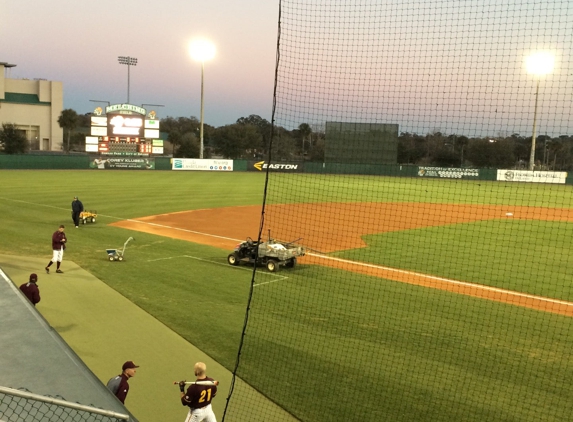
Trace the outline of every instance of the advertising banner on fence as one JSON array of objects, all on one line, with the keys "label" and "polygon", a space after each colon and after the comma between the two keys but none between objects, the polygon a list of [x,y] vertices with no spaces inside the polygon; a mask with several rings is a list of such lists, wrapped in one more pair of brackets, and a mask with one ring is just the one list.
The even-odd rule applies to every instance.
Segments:
[{"label": "advertising banner on fence", "polygon": [[522,170],[505,170],[497,170],[497,180],[500,181],[524,182],[543,183],[566,184],[567,172],[536,171]]},{"label": "advertising banner on fence", "polygon": [[210,171],[233,171],[233,160],[224,160],[202,159],[186,159],[174,158],[172,161],[172,170]]},{"label": "advertising banner on fence", "polygon": [[434,167],[419,167],[418,176],[423,177],[451,178],[458,179],[477,179],[479,176],[479,169],[460,168]]},{"label": "advertising banner on fence", "polygon": [[264,172],[268,169],[272,171],[283,172],[303,172],[304,168],[303,163],[273,163],[269,164],[264,161],[248,161],[247,170],[250,171],[257,171]]},{"label": "advertising banner on fence", "polygon": [[100,156],[89,162],[89,166],[93,169],[118,169],[141,170],[150,170],[155,169],[155,158],[120,158],[104,156]]}]

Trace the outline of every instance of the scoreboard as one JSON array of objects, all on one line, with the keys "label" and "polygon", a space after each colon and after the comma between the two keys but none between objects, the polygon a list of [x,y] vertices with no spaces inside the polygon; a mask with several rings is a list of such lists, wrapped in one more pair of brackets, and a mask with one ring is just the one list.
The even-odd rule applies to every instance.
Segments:
[{"label": "scoreboard", "polygon": [[143,136],[143,129],[144,121],[143,117],[117,114],[115,115],[107,115],[107,131],[108,135],[112,135],[117,137],[124,136],[139,138]]},{"label": "scoreboard", "polygon": [[99,106],[91,116],[91,136],[86,137],[86,152],[96,152],[106,155],[140,155],[163,154],[163,142],[159,137],[159,122],[154,111],[147,113],[144,108],[129,104],[119,104],[106,107],[105,114]]}]

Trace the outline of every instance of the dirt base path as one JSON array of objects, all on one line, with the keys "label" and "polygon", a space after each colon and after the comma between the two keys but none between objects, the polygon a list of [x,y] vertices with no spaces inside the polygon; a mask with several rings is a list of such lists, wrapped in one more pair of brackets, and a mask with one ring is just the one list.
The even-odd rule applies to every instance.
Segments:
[{"label": "dirt base path", "polygon": [[[321,253],[311,253],[300,259],[301,263],[327,266],[411,284],[419,285],[569,316],[573,316],[573,303],[428,275],[369,264],[333,258],[322,254],[367,246],[362,239],[364,235],[460,223],[500,219],[563,221],[573,222],[573,210],[536,207],[504,206],[493,206],[414,203],[325,203],[318,204],[268,205],[265,214],[264,234],[271,230],[273,238],[290,241],[302,237],[304,246]],[[255,238],[259,231],[261,206],[246,206],[197,210],[151,216],[117,222],[111,225],[120,227],[232,250],[238,242],[249,236]]]}]

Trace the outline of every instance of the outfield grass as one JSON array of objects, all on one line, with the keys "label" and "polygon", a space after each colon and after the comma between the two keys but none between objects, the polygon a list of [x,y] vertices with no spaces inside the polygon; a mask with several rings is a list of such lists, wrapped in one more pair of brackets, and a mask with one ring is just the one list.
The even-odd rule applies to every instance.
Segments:
[{"label": "outfield grass", "polygon": [[[571,413],[573,362],[569,357],[573,331],[570,318],[321,267],[304,265],[279,275],[289,277],[255,287],[239,375],[304,421],[357,420],[446,421],[521,420],[567,420]],[[226,265],[227,251],[142,233],[136,233],[106,225],[119,219],[202,208],[261,204],[264,175],[256,173],[220,174],[192,172],[96,171],[0,171],[0,214],[2,219],[0,253],[51,257],[50,236],[60,223],[70,224],[70,199],[77,194],[87,207],[99,210],[99,221],[77,230],[68,228],[69,246],[64,260],[75,261],[228,368],[233,369],[248,296],[251,271]],[[460,279],[489,283],[553,297],[571,298],[567,282],[570,224],[553,222],[503,222],[493,221],[367,236],[368,249],[344,252],[342,256]],[[570,208],[570,187],[506,183],[404,179],[362,176],[286,175],[274,175],[269,187],[269,203],[292,202],[417,202],[531,205]],[[104,249],[121,246],[130,234],[137,239],[128,246],[125,263],[108,263]],[[270,279],[263,271],[256,278],[258,284]],[[535,239],[536,244],[526,248],[528,239]],[[544,256],[553,256],[549,266]]]},{"label": "outfield grass", "polygon": [[572,187],[568,185],[500,182],[492,181],[478,181],[455,179],[405,178],[373,176],[335,175],[297,175],[285,173],[272,175],[268,202],[273,203],[342,202],[408,202],[495,205],[537,206],[555,208],[572,208]]}]

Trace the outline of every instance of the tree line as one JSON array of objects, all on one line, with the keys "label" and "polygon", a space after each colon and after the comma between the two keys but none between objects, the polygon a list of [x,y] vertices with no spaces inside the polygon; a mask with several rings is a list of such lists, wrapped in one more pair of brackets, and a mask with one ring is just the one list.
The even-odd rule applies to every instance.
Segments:
[{"label": "tree line", "polygon": [[[220,157],[230,159],[264,159],[271,152],[273,161],[301,161],[324,162],[326,137],[323,128],[303,122],[293,131],[276,125],[273,130],[271,123],[258,115],[238,118],[235,123],[218,127],[204,124],[204,158]],[[448,167],[503,168],[528,168],[531,148],[531,136],[525,137],[516,133],[491,137],[470,137],[452,134],[446,135],[437,130],[424,135],[407,132],[399,133],[397,147],[397,164]],[[165,153],[178,158],[198,158],[200,154],[200,121],[195,117],[168,117],[161,120],[161,131],[167,134]],[[541,135],[536,138],[535,170],[573,171],[573,136],[563,135],[556,137]],[[81,115],[70,109],[64,109],[57,121],[64,131],[64,152],[83,151],[91,123],[90,114]],[[0,146],[5,154],[26,153],[28,146],[25,137],[13,124],[4,123],[0,132]]]},{"label": "tree line", "polygon": [[[452,135],[445,135],[437,131],[423,136],[413,133],[401,133],[398,139],[398,163],[403,164],[428,165],[443,167],[457,167],[527,169],[529,164],[532,141],[532,136],[522,136],[517,133],[509,135],[500,135],[492,137],[471,137]],[[573,170],[573,136],[567,135],[552,137],[545,135],[536,136],[535,159],[535,170],[544,170],[567,171]]]},{"label": "tree line", "polygon": [[[324,133],[320,131],[313,131],[310,125],[304,123],[294,130],[288,130],[282,127],[275,126],[273,131],[271,123],[258,115],[251,115],[247,117],[240,117],[235,123],[215,128],[209,125],[204,124],[204,158],[221,157],[231,159],[262,159],[271,153],[274,160],[295,160],[322,161],[324,157]],[[200,121],[194,117],[189,118],[183,117],[176,118],[168,117],[161,120],[161,131],[168,134],[167,140],[171,144],[173,156],[180,158],[195,158],[199,156],[200,142],[199,135]],[[273,135],[272,150],[269,151],[271,137]]]}]

